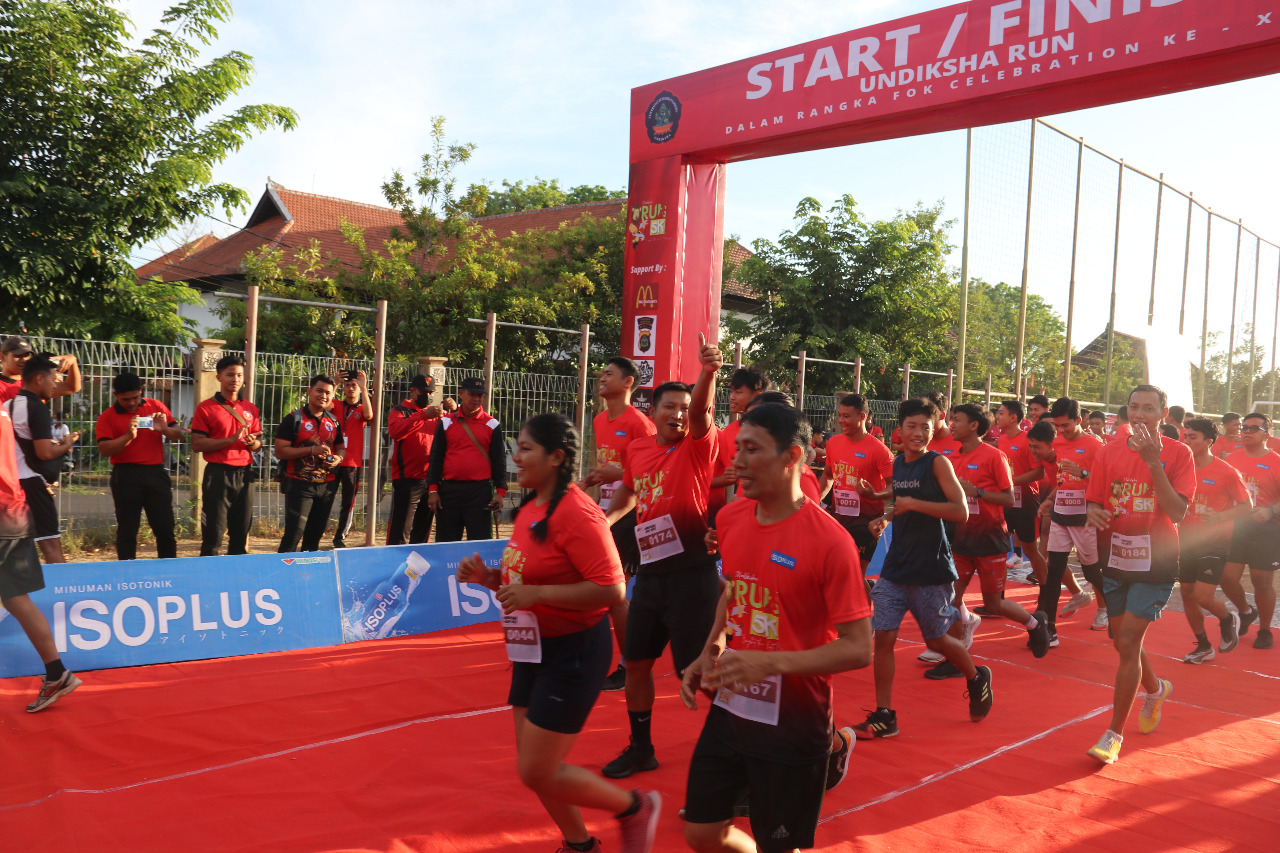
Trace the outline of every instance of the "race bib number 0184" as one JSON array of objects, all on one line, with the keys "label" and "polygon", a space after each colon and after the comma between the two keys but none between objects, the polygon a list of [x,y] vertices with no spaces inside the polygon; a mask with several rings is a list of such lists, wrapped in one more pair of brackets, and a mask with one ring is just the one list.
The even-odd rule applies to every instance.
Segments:
[{"label": "race bib number 0184", "polygon": [[1151,559],[1151,537],[1147,535],[1128,536],[1113,532],[1111,543],[1111,554],[1107,566],[1121,571],[1136,572],[1150,572],[1152,568]]}]

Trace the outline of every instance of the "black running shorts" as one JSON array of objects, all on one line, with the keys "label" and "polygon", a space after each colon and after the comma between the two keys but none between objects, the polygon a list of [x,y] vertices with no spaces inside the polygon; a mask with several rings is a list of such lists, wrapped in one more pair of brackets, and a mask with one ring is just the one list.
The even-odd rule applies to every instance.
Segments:
[{"label": "black running shorts", "polygon": [[18,539],[0,539],[0,599],[6,599],[39,591],[45,587],[42,569],[34,542],[29,536]]},{"label": "black running shorts", "polygon": [[1229,561],[1248,564],[1252,570],[1273,571],[1280,567],[1280,526],[1269,524],[1258,524],[1248,517],[1235,520],[1229,554]]},{"label": "black running shorts", "polygon": [[640,563],[640,551],[635,535],[635,530],[637,519],[636,509],[633,507],[630,511],[611,526],[610,530],[621,561],[624,573],[628,575],[634,575],[638,570]]},{"label": "black running shorts", "polygon": [[1201,582],[1220,586],[1227,558],[1227,544],[1218,545],[1202,546],[1184,546],[1180,556],[1178,580],[1183,584]]},{"label": "black running shorts", "polygon": [[612,659],[612,639],[609,620],[605,616],[590,628],[572,634],[542,638],[542,661],[538,663],[514,662],[508,704],[527,709],[526,720],[543,729],[564,734],[578,734],[582,729],[607,677]]},{"label": "black running shorts", "polygon": [[721,582],[714,561],[697,567],[663,574],[641,574],[636,577],[628,610],[624,657],[628,660],[651,660],[660,657],[669,642],[674,665],[678,675],[701,654],[713,626],[721,593]]},{"label": "black running shorts", "polygon": [[23,488],[30,513],[33,537],[36,541],[60,538],[58,511],[54,498],[50,493],[42,477],[25,478],[20,481]]},{"label": "black running shorts", "polygon": [[743,791],[749,791],[750,825],[757,847],[764,853],[779,853],[797,848],[812,848],[822,805],[829,761],[827,757],[805,764],[784,764],[746,755],[734,747],[726,710],[713,706],[710,710],[692,756],[688,776],[684,819],[689,823],[712,824],[733,819],[735,803]]},{"label": "black running shorts", "polygon": [[870,518],[860,516],[854,517],[834,515],[835,519],[852,537],[859,556],[860,566],[864,574],[874,552],[879,538],[872,534],[869,528]]},{"label": "black running shorts", "polygon": [[1005,508],[1004,517],[1009,531],[1015,535],[1020,542],[1033,543],[1037,538],[1037,520],[1038,516],[1037,505],[1025,506],[1021,508]]}]

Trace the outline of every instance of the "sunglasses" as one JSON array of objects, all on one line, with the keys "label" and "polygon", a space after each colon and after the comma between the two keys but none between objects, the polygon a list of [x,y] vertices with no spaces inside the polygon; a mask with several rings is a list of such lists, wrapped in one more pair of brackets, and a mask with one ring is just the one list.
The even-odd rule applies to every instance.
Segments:
[{"label": "sunglasses", "polygon": [[1242,433],[1250,433],[1263,432],[1267,429],[1265,427],[1253,425],[1247,425],[1242,427]]}]

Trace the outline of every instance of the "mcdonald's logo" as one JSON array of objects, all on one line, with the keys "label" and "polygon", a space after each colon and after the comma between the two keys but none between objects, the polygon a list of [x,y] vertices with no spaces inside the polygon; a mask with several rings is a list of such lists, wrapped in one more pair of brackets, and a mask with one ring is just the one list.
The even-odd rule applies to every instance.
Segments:
[{"label": "mcdonald's logo", "polygon": [[658,302],[655,295],[654,285],[648,284],[637,285],[634,306],[637,310],[653,310],[657,308]]}]

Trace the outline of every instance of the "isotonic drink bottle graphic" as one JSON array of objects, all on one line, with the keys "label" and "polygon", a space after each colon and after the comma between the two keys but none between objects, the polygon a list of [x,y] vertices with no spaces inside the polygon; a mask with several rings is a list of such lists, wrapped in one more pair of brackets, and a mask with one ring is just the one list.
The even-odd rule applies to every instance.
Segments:
[{"label": "isotonic drink bottle graphic", "polygon": [[388,636],[407,607],[410,597],[430,567],[429,562],[415,551],[410,553],[405,562],[400,565],[388,580],[381,582],[355,613],[351,625],[353,632],[358,639],[374,639]]}]

